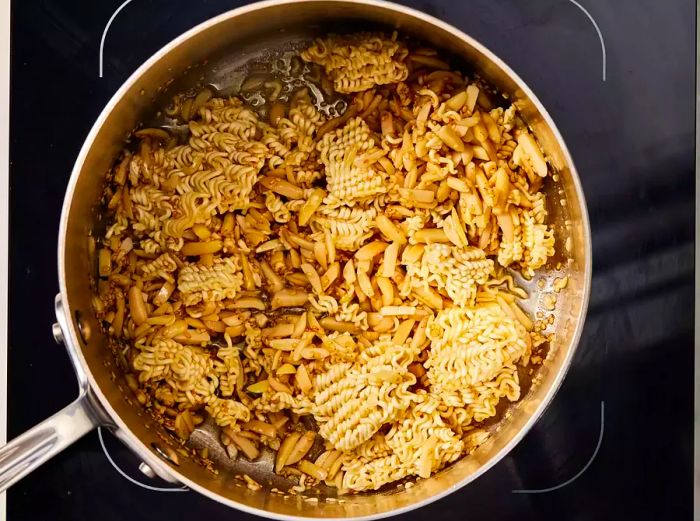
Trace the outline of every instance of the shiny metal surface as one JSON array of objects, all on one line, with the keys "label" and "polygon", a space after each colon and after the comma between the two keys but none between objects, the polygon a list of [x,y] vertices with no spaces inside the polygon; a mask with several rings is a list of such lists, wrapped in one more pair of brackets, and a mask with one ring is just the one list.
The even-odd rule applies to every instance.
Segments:
[{"label": "shiny metal surface", "polygon": [[[77,399],[68,406],[0,448],[0,493],[4,490],[92,430],[98,425],[106,422],[106,418],[100,414],[101,408],[96,406],[90,392],[87,375],[81,362],[72,349],[72,344],[67,343],[66,347],[78,380],[79,394]],[[62,326],[66,327],[60,295],[56,299],[56,311],[60,322],[53,325],[53,335],[57,342],[63,342]]]},{"label": "shiny metal surface", "polygon": [[0,492],[5,490],[23,477],[95,428],[97,424],[96,419],[91,413],[91,409],[87,402],[87,396],[84,394],[71,404],[51,417],[0,448]]},{"label": "shiny metal surface", "polygon": [[153,479],[157,477],[155,473],[147,463],[143,462],[141,462],[138,467],[138,470],[143,474],[149,478]]},{"label": "shiny metal surface", "polygon": [[63,338],[61,329],[59,324],[58,323],[54,323],[53,325],[52,323],[52,335],[54,339],[57,344],[62,344],[63,342]]},{"label": "shiny metal surface", "polygon": [[[153,56],[120,89],[97,120],[80,153],[67,190],[61,223],[58,253],[60,288],[65,308],[58,311],[63,337],[84,371],[83,376],[102,411],[101,421],[114,423],[115,433],[158,475],[179,482],[222,503],[263,516],[281,519],[302,518],[375,518],[407,511],[446,495],[478,477],[511,450],[541,414],[563,380],[580,335],[589,292],[591,267],[588,219],[579,181],[567,148],[548,114],[525,84],[502,61],[470,37],[431,16],[397,5],[377,1],[307,0],[255,4],[218,16],[182,35]],[[99,328],[90,311],[92,261],[88,248],[87,236],[101,228],[94,208],[100,194],[103,174],[110,167],[130,130],[152,112],[152,105],[159,99],[161,86],[175,76],[178,89],[195,85],[199,74],[186,74],[189,67],[207,61],[209,67],[234,54],[244,57],[276,42],[310,35],[329,28],[358,26],[370,24],[403,32],[460,58],[515,102],[535,132],[561,181],[548,185],[550,212],[555,222],[558,255],[544,278],[569,276],[569,286],[558,295],[553,343],[546,362],[537,372],[531,387],[519,402],[509,409],[505,418],[494,427],[491,439],[471,455],[427,480],[420,480],[412,489],[345,497],[343,502],[328,502],[321,496],[317,504],[234,486],[230,469],[222,468],[216,476],[196,462],[180,457],[178,467],[164,462],[154,451],[153,444],[167,444],[169,439],[125,391]],[[87,342],[79,335],[76,311],[93,333]],[[532,309],[540,303],[534,298]],[[555,270],[557,261],[564,267]]]}]

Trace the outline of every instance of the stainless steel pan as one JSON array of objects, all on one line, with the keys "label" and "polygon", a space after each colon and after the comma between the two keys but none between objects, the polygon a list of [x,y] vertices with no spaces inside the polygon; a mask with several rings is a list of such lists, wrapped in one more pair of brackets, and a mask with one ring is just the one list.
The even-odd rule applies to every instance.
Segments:
[{"label": "stainless steel pan", "polygon": [[[70,178],[63,207],[58,244],[60,292],[56,298],[55,338],[65,344],[80,384],[77,401],[0,449],[0,490],[6,488],[98,425],[107,427],[144,461],[153,473],[169,481],[179,483],[231,507],[275,519],[320,518],[376,518],[407,511],[429,503],[471,482],[503,458],[529,430],[553,397],[566,373],[581,333],[589,291],[591,267],[589,225],[582,191],[571,157],[551,118],[523,81],[496,56],[472,38],[440,20],[402,6],[374,0],[271,0],[227,12],[188,31],[155,54],[126,81],[102,112],[85,141]],[[556,224],[557,254],[543,278],[568,277],[569,284],[558,296],[553,328],[554,338],[545,364],[538,369],[520,401],[509,408],[504,418],[491,427],[492,437],[475,452],[429,479],[418,481],[414,487],[344,497],[344,502],[325,501],[333,492],[320,493],[316,504],[297,497],[282,497],[265,489],[257,491],[234,485],[232,474],[243,470],[265,483],[274,476],[266,462],[244,468],[227,464],[213,452],[218,474],[175,452],[167,434],[132,398],[90,308],[92,265],[88,236],[101,228],[96,206],[101,192],[104,174],[110,168],[130,131],[165,101],[164,87],[184,89],[202,81],[225,88],[235,81],[235,68],[250,57],[330,30],[347,31],[359,28],[395,29],[459,58],[516,103],[542,145],[560,181],[547,186],[550,213]],[[537,290],[532,292],[530,311],[538,308]],[[208,443],[206,430],[199,434],[199,443]]]}]

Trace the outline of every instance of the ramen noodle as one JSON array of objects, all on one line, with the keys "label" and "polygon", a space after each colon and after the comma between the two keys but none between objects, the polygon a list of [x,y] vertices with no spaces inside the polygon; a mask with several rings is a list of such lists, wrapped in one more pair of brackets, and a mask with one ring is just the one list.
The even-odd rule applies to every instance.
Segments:
[{"label": "ramen noodle", "polygon": [[264,450],[275,451],[275,472],[299,481],[294,491],[325,482],[342,492],[372,490],[406,477],[426,478],[472,451],[489,436],[481,423],[496,415],[499,401],[516,401],[520,395],[519,372],[542,339],[516,301],[527,295],[512,281],[514,271],[529,279],[554,253],[554,238],[541,188],[549,168],[535,140],[512,106],[495,106],[486,84],[453,71],[433,50],[411,49],[394,35],[357,34],[318,39],[300,53],[300,63],[321,69],[337,94],[347,95],[348,109],[333,119],[320,113],[310,90],[299,90],[282,106],[280,84],[274,82],[274,106],[266,116],[237,96],[217,97],[205,90],[193,99],[179,95],[169,113],[188,129],[186,140],[161,129],[140,129],[109,174],[104,196],[109,225],[101,241],[95,309],[118,348],[142,403],[184,443],[206,416],[221,428],[221,441],[232,458],[257,459]]}]

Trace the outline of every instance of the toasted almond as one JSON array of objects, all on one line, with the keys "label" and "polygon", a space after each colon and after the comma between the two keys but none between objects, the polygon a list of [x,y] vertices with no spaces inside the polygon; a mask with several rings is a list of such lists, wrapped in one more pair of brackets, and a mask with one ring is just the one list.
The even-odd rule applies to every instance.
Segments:
[{"label": "toasted almond", "polygon": [[323,468],[307,460],[302,460],[297,464],[297,468],[306,474],[320,481],[325,480],[328,474],[328,472]]},{"label": "toasted almond", "polygon": [[361,247],[355,254],[355,258],[361,261],[366,260],[370,260],[376,256],[384,251],[388,246],[386,242],[376,240],[378,241],[373,241]]},{"label": "toasted almond", "polygon": [[282,195],[291,199],[303,199],[305,194],[303,189],[295,185],[284,179],[278,178],[277,177],[263,176],[258,182],[264,187],[280,195]]},{"label": "toasted almond", "polygon": [[307,370],[304,364],[298,366],[296,372],[295,381],[301,391],[304,393],[311,391],[313,387],[312,383]]},{"label": "toasted almond", "polygon": [[432,228],[434,229],[423,229],[419,230],[414,234],[414,238],[416,242],[429,244],[434,243],[445,243],[450,242],[443,229]]},{"label": "toasted almond", "polygon": [[313,431],[306,431],[299,439],[286,460],[286,465],[292,465],[298,462],[306,455],[313,445],[316,435]]},{"label": "toasted almond", "polygon": [[245,430],[249,430],[256,433],[261,434],[269,438],[274,438],[277,434],[277,429],[273,425],[259,420],[253,419],[245,423],[241,424],[241,428]]},{"label": "toasted almond", "polygon": [[291,364],[287,363],[285,363],[277,369],[276,374],[281,376],[282,375],[296,374],[297,370],[298,369]]},{"label": "toasted almond", "polygon": [[285,307],[301,307],[307,303],[309,294],[304,291],[290,288],[286,288],[274,293],[270,303],[273,310]]},{"label": "toasted almond", "polygon": [[414,306],[385,306],[380,309],[380,314],[387,316],[411,316],[416,314],[417,308]]},{"label": "toasted almond", "polygon": [[286,464],[289,457],[292,451],[296,445],[302,434],[298,432],[291,432],[282,442],[278,451],[277,451],[275,463],[275,472],[279,473]]},{"label": "toasted almond", "polygon": [[261,380],[249,386],[246,390],[252,393],[259,394],[263,393],[269,389],[270,385],[268,380]]}]

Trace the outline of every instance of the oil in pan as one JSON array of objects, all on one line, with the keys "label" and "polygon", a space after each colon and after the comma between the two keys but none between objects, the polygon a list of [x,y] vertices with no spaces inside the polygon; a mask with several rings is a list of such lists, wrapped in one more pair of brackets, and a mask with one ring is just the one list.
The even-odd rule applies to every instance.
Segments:
[{"label": "oil in pan", "polygon": [[247,75],[240,85],[238,95],[258,112],[260,116],[267,119],[270,115],[270,111],[275,104],[289,104],[293,98],[301,93],[306,89],[310,99],[318,111],[328,118],[336,117],[342,114],[347,107],[347,102],[343,97],[333,92],[332,85],[318,65],[306,63],[299,57],[297,50],[276,51],[264,60],[255,60],[246,65],[245,70]]}]

